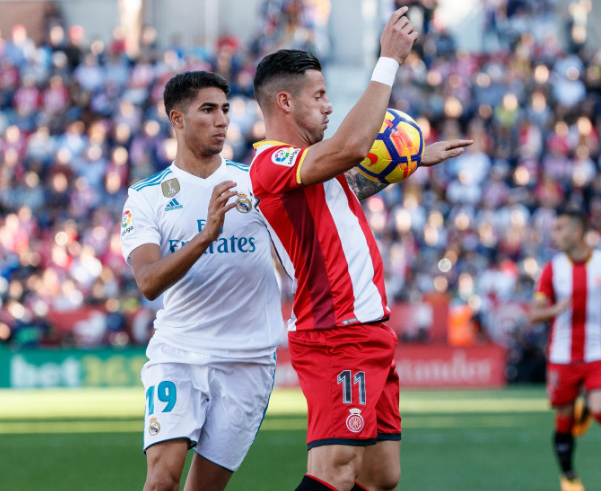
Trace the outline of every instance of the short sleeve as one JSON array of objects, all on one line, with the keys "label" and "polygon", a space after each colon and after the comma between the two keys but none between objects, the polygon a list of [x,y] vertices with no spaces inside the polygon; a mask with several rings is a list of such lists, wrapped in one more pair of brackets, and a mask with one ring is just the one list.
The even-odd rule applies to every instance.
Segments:
[{"label": "short sleeve", "polygon": [[549,262],[544,268],[536,284],[535,289],[534,296],[535,300],[544,299],[554,302],[555,300],[555,294],[552,279],[553,275],[552,266]]},{"label": "short sleeve", "polygon": [[120,233],[122,253],[127,264],[131,265],[130,256],[131,252],[142,245],[147,244],[156,244],[160,246],[160,235],[152,211],[144,198],[135,191],[130,189],[128,198],[124,206]]},{"label": "short sleeve", "polygon": [[300,175],[300,170],[308,149],[288,146],[275,146],[261,151],[259,150],[254,160],[250,170],[250,175],[254,191],[261,189],[270,194],[282,194],[302,186]]}]

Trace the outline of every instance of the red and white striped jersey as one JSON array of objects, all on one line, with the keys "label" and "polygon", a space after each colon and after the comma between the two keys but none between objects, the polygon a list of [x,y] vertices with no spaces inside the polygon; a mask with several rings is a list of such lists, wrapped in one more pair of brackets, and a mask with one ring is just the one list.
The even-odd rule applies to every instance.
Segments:
[{"label": "red and white striped jersey", "polygon": [[572,298],[571,307],[553,318],[548,349],[548,358],[551,363],[566,364],[577,362],[589,362],[601,360],[601,251],[594,250],[589,258],[585,262],[575,263],[564,253],[558,254],[544,267],[535,292],[535,298],[546,298],[553,304],[568,297]]},{"label": "red and white striped jersey", "polygon": [[275,248],[286,271],[293,280],[295,295],[292,316],[288,323],[289,330],[325,329],[378,321],[387,318],[390,314],[387,304],[381,255],[360,204],[343,175],[321,184],[303,186],[300,180],[300,169],[309,148],[300,148],[274,141],[261,141],[255,145],[255,153],[250,170],[253,194],[259,201],[258,208],[267,221]]}]

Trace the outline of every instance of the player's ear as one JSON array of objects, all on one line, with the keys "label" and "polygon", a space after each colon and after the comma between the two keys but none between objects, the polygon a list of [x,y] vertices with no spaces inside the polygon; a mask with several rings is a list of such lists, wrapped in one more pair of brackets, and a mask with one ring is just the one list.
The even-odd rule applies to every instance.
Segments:
[{"label": "player's ear", "polygon": [[293,103],[291,94],[287,92],[279,92],[276,97],[276,105],[282,110],[286,113],[291,112]]},{"label": "player's ear", "polygon": [[174,128],[179,129],[183,129],[183,113],[175,109],[174,109],[170,111],[169,117],[170,121]]}]

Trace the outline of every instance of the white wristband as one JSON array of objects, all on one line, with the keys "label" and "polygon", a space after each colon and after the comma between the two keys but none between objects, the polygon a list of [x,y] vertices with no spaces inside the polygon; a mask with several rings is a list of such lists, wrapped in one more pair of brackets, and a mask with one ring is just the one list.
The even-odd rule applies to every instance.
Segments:
[{"label": "white wristband", "polygon": [[394,83],[396,76],[397,71],[399,67],[399,63],[395,59],[387,57],[380,57],[374,69],[371,79],[371,81],[374,81],[391,86],[392,87]]}]

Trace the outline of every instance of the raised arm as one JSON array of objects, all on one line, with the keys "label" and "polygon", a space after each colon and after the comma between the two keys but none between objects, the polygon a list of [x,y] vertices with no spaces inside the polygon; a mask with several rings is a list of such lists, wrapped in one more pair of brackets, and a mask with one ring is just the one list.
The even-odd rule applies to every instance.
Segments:
[{"label": "raised arm", "polygon": [[418,36],[411,23],[404,15],[407,11],[407,7],[402,7],[393,13],[381,36],[381,56],[367,89],[345,118],[336,133],[330,138],[311,146],[307,152],[300,171],[300,179],[304,186],[324,182],[349,170],[362,160],[367,154],[373,143],[381,126],[390,98],[392,85],[399,65],[404,62]]},{"label": "raised arm", "polygon": [[[443,141],[432,144],[425,148],[421,164],[422,167],[430,167],[438,164],[450,158],[457,157],[463,153],[464,148],[472,144],[474,140],[453,140],[449,141]],[[391,184],[388,183],[374,182],[361,174],[355,167],[345,173],[346,180],[353,191],[359,200],[365,199],[381,191]]]},{"label": "raised arm", "polygon": [[346,172],[345,173],[345,177],[349,186],[358,199],[362,200],[378,193],[390,185],[389,183],[376,182],[368,179],[355,168],[353,168]]},{"label": "raised arm", "polygon": [[184,276],[218,236],[223,226],[225,213],[234,207],[235,203],[227,204],[227,200],[238,194],[231,190],[236,184],[228,180],[215,186],[209,205],[206,225],[195,237],[175,252],[165,257],[161,257],[160,247],[155,244],[145,244],[133,250],[130,255],[135,280],[142,294],[149,300],[154,300]]}]

